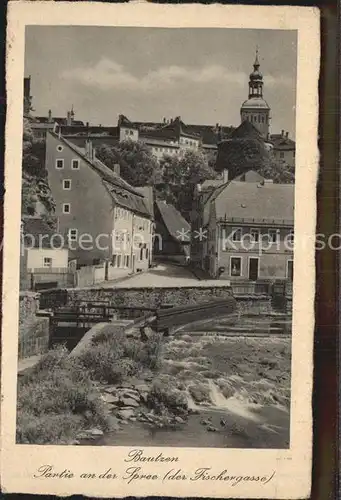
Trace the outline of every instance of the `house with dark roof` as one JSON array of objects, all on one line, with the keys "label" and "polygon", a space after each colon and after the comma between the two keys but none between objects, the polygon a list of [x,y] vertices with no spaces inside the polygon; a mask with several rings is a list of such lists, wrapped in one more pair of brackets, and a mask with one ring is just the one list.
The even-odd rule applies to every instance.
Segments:
[{"label": "house with dark roof", "polygon": [[173,205],[161,200],[157,200],[154,205],[155,221],[154,250],[154,258],[161,261],[171,261],[183,264],[189,260],[190,254],[190,224],[185,220],[177,209]]},{"label": "house with dark roof", "polygon": [[201,242],[195,240],[195,249],[191,247],[191,260],[208,273],[211,277],[230,280],[231,283],[245,281],[255,283],[260,280],[287,279],[292,281],[293,275],[294,193],[294,185],[288,184],[274,184],[271,180],[263,179],[258,183],[254,175],[246,176],[249,180],[234,180],[223,183],[219,186],[208,186],[197,193],[196,200],[197,204],[194,211],[196,215],[196,231],[200,229],[205,236]]},{"label": "house with dark roof", "polygon": [[108,263],[107,277],[111,278],[125,271],[129,273],[146,270],[150,266],[152,247],[153,213],[150,208],[150,204],[143,192],[133,187],[120,177],[118,165],[115,172],[97,158],[95,150],[91,141],[87,141],[83,149],[59,134],[48,132],[46,143],[46,168],[48,172],[48,182],[56,204],[55,215],[57,217],[59,230],[77,256],[77,260],[80,265],[91,265],[104,261]]},{"label": "house with dark roof", "polygon": [[289,133],[282,130],[280,134],[274,134],[270,135],[270,140],[272,147],[274,157],[279,163],[293,167],[295,166],[296,142],[289,137]]},{"label": "house with dark roof", "polygon": [[21,289],[30,289],[35,290],[41,288],[73,285],[73,277],[69,271],[69,260],[74,256],[69,251],[64,239],[56,230],[52,229],[44,219],[34,216],[26,216],[22,219],[21,228],[21,251],[20,274],[20,281]]}]

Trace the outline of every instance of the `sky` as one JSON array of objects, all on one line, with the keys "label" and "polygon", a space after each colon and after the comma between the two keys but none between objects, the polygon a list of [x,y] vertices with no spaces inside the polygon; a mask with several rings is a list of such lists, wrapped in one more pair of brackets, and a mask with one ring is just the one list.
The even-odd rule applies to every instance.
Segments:
[{"label": "sky", "polygon": [[283,130],[288,131],[291,138],[295,136],[296,66],[297,58],[297,31],[279,30],[213,29],[199,28],[183,29],[119,27],[57,26],[27,26],[26,31],[25,60],[25,76],[31,75],[31,93],[36,116],[46,116],[51,108],[53,116],[66,116],[67,110],[74,106],[75,118],[94,125],[117,125],[118,114],[123,114],[133,121],[160,121],[181,116],[184,123],[193,124],[236,126],[240,125],[240,106],[248,96],[248,79],[253,66],[257,46],[259,51],[260,69],[264,77],[264,89],[263,96],[271,108],[271,133],[279,133]]}]

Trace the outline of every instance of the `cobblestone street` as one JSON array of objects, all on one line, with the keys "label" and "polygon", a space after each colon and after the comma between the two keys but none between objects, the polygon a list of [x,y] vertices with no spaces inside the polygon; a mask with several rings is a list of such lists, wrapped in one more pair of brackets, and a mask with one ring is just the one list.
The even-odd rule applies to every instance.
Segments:
[{"label": "cobblestone street", "polygon": [[136,275],[121,281],[108,281],[100,284],[101,287],[110,288],[125,288],[166,287],[181,287],[226,286],[229,282],[226,280],[199,280],[187,267],[171,264],[161,264],[147,272]]}]

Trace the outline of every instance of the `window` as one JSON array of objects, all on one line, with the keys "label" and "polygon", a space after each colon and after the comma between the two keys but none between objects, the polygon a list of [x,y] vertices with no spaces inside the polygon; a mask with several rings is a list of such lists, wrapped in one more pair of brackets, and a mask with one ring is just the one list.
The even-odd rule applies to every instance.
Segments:
[{"label": "window", "polygon": [[63,189],[66,190],[70,190],[71,188],[71,180],[67,179],[64,179],[63,182]]},{"label": "window", "polygon": [[78,170],[80,165],[80,161],[77,159],[73,159],[71,163],[71,168],[74,170]]},{"label": "window", "polygon": [[115,253],[112,257],[112,266],[115,267],[117,266],[117,256]]},{"label": "window", "polygon": [[48,268],[52,268],[52,258],[48,257],[44,257],[43,264],[43,266]]},{"label": "window", "polygon": [[133,130],[130,130],[129,134],[130,132],[130,135],[133,135]]},{"label": "window", "polygon": [[125,135],[129,135],[129,131],[127,130],[125,130]]},{"label": "window", "polygon": [[241,228],[233,228],[232,231],[232,241],[236,242],[240,242],[241,240],[242,232]]},{"label": "window", "polygon": [[287,240],[290,245],[293,245],[294,243],[294,231],[292,231],[294,230],[290,231],[287,237]]},{"label": "window", "polygon": [[71,205],[68,203],[64,203],[63,206],[63,213],[65,214],[69,214],[71,211]]},{"label": "window", "polygon": [[260,242],[259,241],[259,230],[257,229],[251,229],[250,232],[251,240],[256,243]]},{"label": "window", "polygon": [[236,277],[240,277],[242,275],[241,272],[241,264],[242,260],[241,257],[231,257],[230,260],[230,276]]},{"label": "window", "polygon": [[284,152],[280,152],[280,158],[283,159],[284,159]]},{"label": "window", "polygon": [[279,234],[277,230],[270,229],[268,233],[269,241],[269,242],[273,243],[277,243]]},{"label": "window", "polygon": [[68,240],[71,241],[77,241],[78,237],[78,230],[76,229],[70,229],[68,233]]},{"label": "window", "polygon": [[62,145],[58,145],[56,148],[58,152],[59,152],[63,151],[64,147]]},{"label": "window", "polygon": [[64,159],[56,159],[56,169],[63,169],[64,167]]},{"label": "window", "polygon": [[122,257],[121,254],[118,254],[117,257],[117,267],[120,268],[121,266]]}]

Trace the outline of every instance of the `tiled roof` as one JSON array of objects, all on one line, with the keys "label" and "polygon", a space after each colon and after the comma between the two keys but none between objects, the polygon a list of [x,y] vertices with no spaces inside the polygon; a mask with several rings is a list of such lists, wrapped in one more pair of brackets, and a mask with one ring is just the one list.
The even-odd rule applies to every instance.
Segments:
[{"label": "tiled roof", "polygon": [[151,216],[154,218],[154,198],[153,187],[151,186],[143,186],[141,187],[137,187],[136,190],[141,193],[144,197],[144,201]]},{"label": "tiled roof", "polygon": [[[57,123],[60,125],[67,125],[67,118],[65,117],[52,117],[49,121],[49,118],[44,116],[33,117],[40,123],[44,123],[48,124],[49,123],[53,123],[51,124]],[[79,120],[72,120],[73,126],[84,126],[83,122]]]},{"label": "tiled roof", "polygon": [[252,219],[256,222],[269,222],[273,221],[279,224],[287,222],[293,224],[294,218],[294,184],[253,183],[232,181],[222,189],[218,188],[219,194],[215,193],[214,197],[210,201],[215,203],[217,218],[229,220],[234,219]]},{"label": "tiled roof", "polygon": [[282,137],[278,139],[273,139],[271,136],[270,140],[273,145],[274,150],[295,150],[296,146],[295,142],[292,140],[288,138],[284,138]]},{"label": "tiled roof", "polygon": [[[150,215],[149,211],[145,202],[144,197],[137,189],[133,187],[109,168],[95,156],[91,158],[86,154],[86,150],[77,146],[61,135],[60,140],[66,144],[71,149],[75,152],[93,168],[102,178],[105,186],[115,202],[116,203],[124,207],[140,213],[145,216],[149,217]],[[52,133],[55,137],[59,137],[56,134]]]},{"label": "tiled roof", "polygon": [[53,243],[58,245],[59,241],[57,238],[54,242],[52,236],[57,234],[44,220],[38,217],[25,217],[22,222],[22,228],[24,240],[25,245],[29,247],[40,248],[48,249],[53,248]]},{"label": "tiled roof", "polygon": [[[181,242],[181,239],[179,239],[179,233],[189,231],[190,231],[190,224],[184,219],[180,213],[174,206],[163,201],[156,201],[156,205],[159,211],[161,217],[170,235],[179,242]],[[183,242],[190,242],[187,239]]]}]

